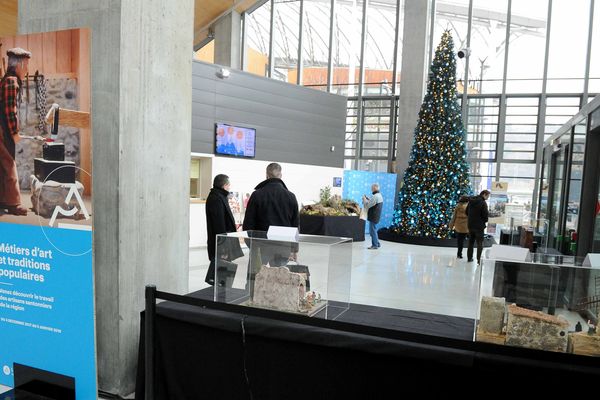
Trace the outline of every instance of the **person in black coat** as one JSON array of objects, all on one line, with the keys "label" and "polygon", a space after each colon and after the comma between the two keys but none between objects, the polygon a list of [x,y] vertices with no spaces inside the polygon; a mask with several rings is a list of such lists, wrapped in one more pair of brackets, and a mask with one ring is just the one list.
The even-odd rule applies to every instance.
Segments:
[{"label": "person in black coat", "polygon": [[477,263],[480,264],[483,247],[484,232],[488,218],[488,207],[486,201],[490,195],[490,191],[484,189],[478,196],[474,196],[469,202],[465,211],[467,215],[468,228],[469,232],[469,240],[467,253],[468,263],[473,261],[474,242],[477,241]]},{"label": "person in black coat", "polygon": [[[220,174],[214,177],[213,186],[206,201],[207,241],[207,250],[210,263],[205,281],[213,286],[214,282],[215,269],[216,235],[236,231],[236,227],[234,218],[228,202],[230,184],[228,175]],[[223,250],[220,249],[220,257],[231,260],[232,256],[228,254],[223,254]]]},{"label": "person in black coat", "polygon": [[[243,231],[260,231],[267,232],[270,226],[299,227],[299,209],[297,200],[294,194],[288,190],[282,179],[281,166],[277,163],[272,163],[267,166],[266,173],[266,180],[257,185],[248,202],[243,223]],[[297,248],[291,247],[289,243],[278,243],[274,242],[266,243],[261,241],[260,247],[261,257],[263,264],[269,263],[270,266],[278,266],[285,265],[290,257],[294,258]],[[267,238],[264,234],[255,233],[253,237]]]}]

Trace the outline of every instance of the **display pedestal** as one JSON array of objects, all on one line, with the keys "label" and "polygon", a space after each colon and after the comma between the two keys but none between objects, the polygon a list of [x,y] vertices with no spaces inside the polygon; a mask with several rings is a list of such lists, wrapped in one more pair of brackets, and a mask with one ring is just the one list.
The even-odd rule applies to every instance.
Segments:
[{"label": "display pedestal", "polygon": [[[445,239],[400,235],[386,228],[378,229],[378,237],[380,240],[417,245],[432,246],[443,247],[457,247],[457,238],[449,238]],[[489,236],[485,236],[483,243],[484,247],[490,247],[496,243],[493,237]],[[468,243],[468,238],[466,238],[464,245],[466,249]]]},{"label": "display pedestal", "polygon": [[365,241],[365,221],[355,216],[328,216],[310,215],[300,214],[300,234],[343,237],[352,238],[354,242]]}]

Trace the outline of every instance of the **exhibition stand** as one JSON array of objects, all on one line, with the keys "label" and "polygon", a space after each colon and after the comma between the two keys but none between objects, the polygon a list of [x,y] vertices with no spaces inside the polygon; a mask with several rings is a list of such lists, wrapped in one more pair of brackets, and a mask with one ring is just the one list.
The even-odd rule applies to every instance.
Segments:
[{"label": "exhibition stand", "polygon": [[[264,399],[347,398],[388,398],[390,393],[401,393],[400,381],[411,385],[428,382],[426,387],[417,387],[429,394],[465,394],[465,384],[496,375],[504,382],[527,376],[528,384],[535,385],[539,393],[553,391],[547,379],[596,378],[600,375],[597,359],[473,342],[473,320],[455,317],[351,304],[349,310],[336,321],[212,301],[213,290],[207,289],[184,296],[156,291],[156,287],[147,287],[147,311],[142,316],[136,399],[210,398],[215,399],[249,398]],[[452,385],[431,385],[432,376],[436,382],[452,382]],[[167,301],[156,304],[158,299]]]},{"label": "exhibition stand", "polygon": [[325,216],[300,214],[300,233],[314,235],[343,237],[352,238],[354,242],[365,241],[365,221],[355,216]]}]

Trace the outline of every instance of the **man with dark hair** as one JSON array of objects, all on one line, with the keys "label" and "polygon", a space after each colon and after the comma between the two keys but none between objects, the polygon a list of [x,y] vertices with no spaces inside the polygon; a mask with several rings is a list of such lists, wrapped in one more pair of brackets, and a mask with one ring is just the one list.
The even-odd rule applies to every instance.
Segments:
[{"label": "man with dark hair", "polygon": [[4,76],[0,81],[0,210],[5,210],[14,215],[27,215],[27,210],[21,206],[21,200],[15,156],[16,152],[16,143],[20,140],[19,127],[18,106],[23,78],[28,74],[28,62],[32,54],[22,48],[15,48],[7,51],[8,59],[8,67]]},{"label": "man with dark hair", "polygon": [[477,241],[477,263],[481,264],[481,256],[483,249],[484,230],[485,230],[488,219],[488,207],[486,201],[490,195],[490,191],[484,189],[478,196],[474,196],[469,202],[465,211],[467,215],[469,235],[469,240],[467,253],[468,263],[473,261],[474,242]]},{"label": "man with dark hair", "polygon": [[[277,163],[270,163],[266,169],[266,180],[257,185],[248,202],[243,224],[243,230],[248,231],[262,231],[267,232],[270,226],[298,227],[299,221],[299,210],[298,203],[294,194],[288,190],[282,179],[281,166]],[[262,264],[269,263],[270,267],[285,265],[290,257],[294,257],[298,247],[290,247],[289,243],[263,242],[259,240],[257,250],[260,246]],[[266,238],[264,234],[253,234],[255,238]]]},{"label": "man with dark hair", "polygon": [[[216,235],[236,231],[235,220],[229,205],[228,200],[230,184],[229,177],[223,174],[220,174],[214,177],[213,186],[206,201],[207,241],[207,251],[210,262],[205,281],[212,285],[214,284],[216,256]],[[224,253],[222,249],[219,250],[219,258],[223,258],[229,260],[233,258],[231,254]]]}]

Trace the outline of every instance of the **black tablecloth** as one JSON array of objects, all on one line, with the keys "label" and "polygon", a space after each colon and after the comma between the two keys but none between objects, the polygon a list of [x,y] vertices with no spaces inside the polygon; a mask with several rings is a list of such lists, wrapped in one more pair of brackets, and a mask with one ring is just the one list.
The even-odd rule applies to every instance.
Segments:
[{"label": "black tablecloth", "polygon": [[306,234],[352,238],[356,242],[365,240],[365,221],[355,216],[326,216],[306,215],[302,214],[300,217],[300,233]]},{"label": "black tablecloth", "polygon": [[[343,317],[348,322],[374,322],[374,326],[384,325],[392,329],[408,330],[387,337],[375,328],[372,334],[295,323],[167,302],[157,305],[155,354],[157,384],[156,399],[339,399],[390,398],[408,390],[420,390],[432,394],[465,394],[476,380],[492,378],[501,387],[512,379],[527,377],[527,382],[541,391],[550,387],[548,379],[586,379],[600,376],[597,360],[565,354],[552,353],[472,342],[472,320],[461,318],[357,305],[352,305]],[[141,334],[136,400],[144,399],[143,349],[144,338]],[[191,295],[202,298],[206,293],[198,292]],[[449,386],[439,382],[452,382]]]}]

